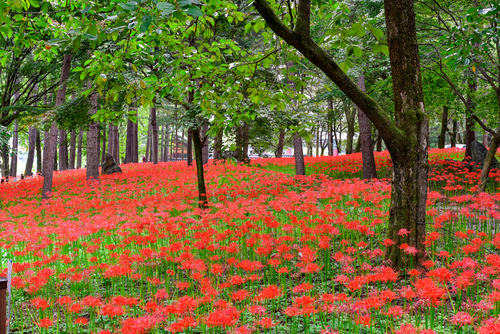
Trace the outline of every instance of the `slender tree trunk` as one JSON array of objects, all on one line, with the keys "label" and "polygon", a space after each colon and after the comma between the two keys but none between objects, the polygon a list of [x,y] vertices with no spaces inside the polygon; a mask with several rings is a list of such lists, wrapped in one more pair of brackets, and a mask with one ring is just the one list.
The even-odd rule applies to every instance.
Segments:
[{"label": "slender tree trunk", "polygon": [[146,149],[145,158],[146,156],[146,161],[151,161],[151,151],[150,153],[151,145],[151,112],[148,121],[148,129],[147,134]]},{"label": "slender tree trunk", "polygon": [[[95,179],[93,180],[99,179],[99,127],[98,122],[94,121],[89,124],[89,130],[87,134],[87,166],[86,177],[88,180]],[[89,114],[93,115],[97,112],[98,106],[97,96],[97,92],[95,92],[90,95],[90,107]]]},{"label": "slender tree trunk", "polygon": [[[44,144],[44,149],[47,153],[47,158],[43,164],[43,176],[44,176],[42,192],[42,199],[48,199],[52,190],[54,163],[54,159],[56,155],[57,131],[58,133],[57,124],[53,121],[49,134],[47,134],[46,147]],[[61,72],[59,89],[57,94],[55,106],[58,106],[64,103],[66,94],[67,80],[68,79],[71,65],[71,55],[67,53],[64,57]]]},{"label": "slender tree trunk", "polygon": [[36,146],[37,165],[36,171],[38,172],[36,173],[42,173],[42,154],[41,143],[40,132],[37,128],[36,130],[36,142],[35,140]]},{"label": "slender tree trunk", "polygon": [[135,122],[132,123],[133,129],[133,135],[132,150],[133,148],[132,162],[137,163],[139,162],[138,140],[138,122],[134,123]]},{"label": "slender tree trunk", "polygon": [[209,125],[210,124],[206,123],[202,126],[201,131],[201,138],[203,146],[202,147],[202,159],[203,165],[207,164],[209,159],[209,139],[207,135],[207,133],[209,129]]},{"label": "slender tree trunk", "polygon": [[68,160],[68,156],[67,158],[68,153],[67,144],[67,135],[66,130],[60,128],[59,133],[59,168],[61,171],[69,169],[68,168],[67,162]]},{"label": "slender tree trunk", "polygon": [[75,165],[76,149],[76,130],[71,130],[70,137],[70,145],[69,164],[69,169],[75,169]]},{"label": "slender tree trunk", "polygon": [[[475,122],[472,116],[466,116],[465,138],[466,150],[465,155],[465,159],[471,158],[471,144],[476,138],[474,128]],[[476,102],[475,100],[475,96],[477,89],[477,79],[473,76],[469,78],[468,88],[469,87],[467,99],[467,103],[470,109],[475,111],[475,106]]]},{"label": "slender tree trunk", "polygon": [[165,160],[166,147],[165,143],[167,134],[166,133],[166,127],[164,124],[163,126],[159,126],[159,133],[161,133],[161,140],[159,144],[159,161],[160,161],[164,162]]},{"label": "slender tree trunk", "polygon": [[378,152],[382,152],[382,144],[383,140],[381,135],[379,131],[377,135],[376,151]]},{"label": "slender tree trunk", "polygon": [[170,157],[171,157],[171,146],[172,148],[171,141],[170,125],[165,125],[165,140],[164,157],[163,161],[166,162],[168,162]]},{"label": "slender tree trunk", "polygon": [[440,136],[439,134],[438,138],[438,148],[443,149],[445,146],[445,138],[447,130],[448,116],[448,111],[449,109],[447,105],[443,106],[442,120]]},{"label": "slender tree trunk", "polygon": [[316,129],[316,157],[320,156],[319,155],[319,149],[321,145],[320,143],[320,139],[319,132],[320,134],[319,128],[319,124]]},{"label": "slender tree trunk", "polygon": [[10,172],[10,176],[15,177],[17,176],[17,170],[18,150],[18,146],[19,138],[18,134],[19,130],[19,124],[17,118],[14,123],[14,129],[12,139],[13,144],[12,145],[12,150]]},{"label": "slender tree trunk", "polygon": [[456,147],[457,131],[458,126],[458,122],[457,120],[453,120],[452,127],[452,133],[450,133],[450,146],[452,147]]},{"label": "slender tree trunk", "polygon": [[193,164],[193,157],[192,152],[193,146],[192,148],[193,138],[193,131],[192,129],[188,129],[187,134],[187,165],[190,166]]},{"label": "slender tree trunk", "polygon": [[152,138],[152,143],[151,147],[152,153],[152,160],[154,165],[158,164],[158,148],[159,150],[158,143],[158,127],[157,120],[156,107],[152,107],[154,108],[151,108],[151,118]]},{"label": "slender tree trunk", "polygon": [[199,200],[199,208],[204,209],[208,208],[208,203],[207,194],[204,175],[204,165],[202,159],[202,143],[200,139],[200,133],[199,128],[193,128],[188,131],[192,134],[193,145],[195,152],[196,165],[197,175],[197,180]]},{"label": "slender tree trunk", "polygon": [[[108,127],[108,145],[107,153],[112,154],[110,155],[114,156],[113,152],[114,146],[114,124],[111,122],[109,122]],[[120,162],[115,159],[116,162],[119,163]]]},{"label": "slender tree trunk", "polygon": [[175,104],[175,161],[179,160],[178,159],[178,119],[177,108],[177,104]]},{"label": "slender tree trunk", "polygon": [[221,158],[223,141],[223,131],[221,130],[220,129],[216,136],[214,142],[214,148],[213,159],[214,161],[219,159]]},{"label": "slender tree trunk", "polygon": [[76,168],[81,170],[82,164],[82,159],[83,153],[82,155],[83,141],[83,130],[81,129],[80,128],[78,137],[77,156]]},{"label": "slender tree trunk", "polygon": [[279,134],[278,144],[276,152],[276,157],[278,158],[282,158],[284,146],[285,134],[285,130],[282,128],[281,127]]},{"label": "slender tree trunk", "polygon": [[57,171],[58,169],[58,149],[59,136],[58,131],[55,135],[54,144],[55,142],[54,155],[54,170]]},{"label": "slender tree trunk", "polygon": [[[100,135],[100,140],[102,143],[102,148],[99,153],[100,158],[99,161],[101,161],[101,164],[104,163],[105,159],[106,147],[107,140],[106,127],[105,125],[102,130],[102,138]],[[101,133],[100,131],[99,133]]]},{"label": "slender tree trunk", "polygon": [[327,142],[328,150],[328,156],[332,156],[334,155],[333,134],[333,119],[332,121],[333,115],[333,103],[331,99],[329,99],[328,102],[329,113],[328,118],[328,125],[327,132],[328,144]]},{"label": "slender tree trunk", "polygon": [[296,171],[296,175],[306,175],[304,156],[303,151],[303,147],[302,138],[296,134],[293,135],[294,154]]},{"label": "slender tree trunk", "polygon": [[[495,136],[491,142],[489,150],[484,162],[480,178],[480,191],[484,192],[486,187],[489,175],[489,173],[492,167],[493,161],[493,159],[499,146],[500,142]],[[497,132],[497,134],[500,129],[500,126],[496,131]]]},{"label": "slender tree trunk", "polygon": [[[371,124],[368,118],[358,106],[358,116],[360,132],[360,138],[362,155],[363,169],[363,179],[366,180],[377,178],[376,167],[373,149],[373,145],[371,137]],[[358,86],[365,92],[365,82],[364,75],[360,75],[358,79]]]},{"label": "slender tree trunk", "polygon": [[113,150],[113,156],[117,164],[119,164],[123,161],[122,160],[120,157],[120,138],[119,129],[118,125],[113,125],[113,144],[112,142],[113,147],[112,152]]},{"label": "slender tree trunk", "polygon": [[31,126],[29,127],[28,138],[28,155],[24,173],[25,176],[29,176],[33,175],[33,167],[35,151],[36,141],[36,135],[37,131],[35,127]]}]

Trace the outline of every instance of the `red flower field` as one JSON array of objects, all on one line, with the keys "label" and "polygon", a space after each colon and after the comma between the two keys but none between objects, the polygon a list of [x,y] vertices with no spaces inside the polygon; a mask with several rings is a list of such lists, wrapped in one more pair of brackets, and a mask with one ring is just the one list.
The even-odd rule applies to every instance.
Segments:
[{"label": "red flower field", "polygon": [[[148,163],[123,165],[124,174],[101,177],[100,183],[86,184],[84,170],[55,173],[54,192],[49,202],[39,205],[42,179],[30,179],[1,186],[0,237],[1,273],[7,274],[7,259],[13,259],[11,332],[16,333],[306,333],[500,333],[500,195],[495,190],[500,176],[493,172],[489,193],[476,194],[478,172],[470,172],[458,163],[443,159],[461,159],[463,150],[430,150],[432,170],[429,183],[426,262],[395,270],[384,260],[384,249],[393,242],[386,238],[385,231],[390,195],[390,180],[360,181],[361,154],[306,159],[309,177],[292,177],[293,159],[265,159],[253,161],[251,167],[230,164],[208,165],[206,171],[210,208],[203,212],[198,209],[195,169],[184,162],[152,164]],[[390,176],[390,160],[386,152],[375,155],[381,176]],[[403,245],[410,259],[416,249]]]}]

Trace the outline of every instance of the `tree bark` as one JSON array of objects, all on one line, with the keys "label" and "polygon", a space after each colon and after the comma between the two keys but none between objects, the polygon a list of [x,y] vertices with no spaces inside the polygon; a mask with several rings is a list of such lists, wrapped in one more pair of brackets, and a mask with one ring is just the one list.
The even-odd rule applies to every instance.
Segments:
[{"label": "tree bark", "polygon": [[79,131],[78,142],[77,153],[77,157],[76,168],[79,169],[81,168],[82,164],[82,158],[83,136],[83,131],[81,128]]},{"label": "tree bark", "polygon": [[[368,118],[358,106],[358,117],[360,132],[360,138],[362,155],[363,171],[363,179],[366,180],[377,178],[376,167],[373,149],[373,145],[371,135],[371,124]],[[363,75],[360,75],[358,79],[358,84],[361,89],[365,92],[365,80]]]},{"label": "tree bark", "polygon": [[29,127],[28,136],[28,155],[24,173],[25,176],[29,176],[33,175],[33,171],[32,173],[33,167],[35,153],[37,129],[35,127],[31,126]]},{"label": "tree bark", "polygon": [[193,157],[192,152],[193,146],[192,148],[193,138],[193,131],[194,130],[190,129],[187,132],[187,149],[186,147],[187,153],[187,165],[190,166],[193,164]]},{"label": "tree bark", "polygon": [[443,149],[445,146],[445,139],[446,133],[448,129],[447,125],[448,121],[448,111],[449,109],[447,105],[443,106],[442,120],[440,136],[439,134],[438,139],[438,148]]},{"label": "tree bark", "polygon": [[17,176],[18,149],[19,135],[18,136],[19,130],[19,126],[18,119],[16,119],[14,123],[14,129],[12,139],[13,144],[12,145],[12,150],[10,172],[10,176],[15,177]]},{"label": "tree bark", "polygon": [[154,108],[151,108],[151,119],[152,137],[151,144],[152,156],[152,160],[154,165],[158,164],[158,148],[159,150],[158,143],[158,127],[157,120],[156,107],[152,107]]},{"label": "tree bark", "polygon": [[132,123],[133,127],[133,140],[132,145],[133,143],[133,149],[132,162],[137,163],[139,162],[138,140],[138,121],[134,123]]},{"label": "tree bark", "polygon": [[377,136],[376,151],[378,152],[382,152],[382,141],[383,143],[382,136],[380,134],[380,132],[378,132]]},{"label": "tree bark", "polygon": [[146,161],[151,161],[151,151],[150,153],[151,145],[151,113],[150,111],[150,116],[148,120],[148,128],[147,135],[146,140],[147,138],[146,145],[146,154],[145,152]]},{"label": "tree bark", "polygon": [[162,161],[167,162],[168,162],[170,157],[169,152],[169,148],[171,147],[170,140],[170,129],[169,125],[165,125],[165,130],[164,134],[165,140],[165,145],[163,150],[164,152]]},{"label": "tree bark", "polygon": [[[472,116],[468,115],[466,116],[465,139],[466,148],[465,155],[465,159],[471,158],[471,144],[476,138],[474,128],[475,122]],[[469,78],[469,82],[468,85],[469,89],[467,98],[466,102],[470,110],[475,111],[475,106],[476,102],[475,100],[475,96],[477,89],[477,80],[474,76]]]},{"label": "tree bark", "polygon": [[452,147],[456,147],[457,131],[458,126],[458,122],[457,120],[453,120],[452,128],[452,132],[450,134],[450,146]]},{"label": "tree bark", "polygon": [[40,132],[37,128],[36,130],[36,141],[35,139],[36,147],[37,165],[36,171],[38,172],[36,173],[41,173],[42,171],[42,154],[41,143]]},{"label": "tree bark", "polygon": [[69,169],[68,168],[68,155],[67,138],[67,134],[66,130],[60,128],[59,133],[59,168],[61,171]]},{"label": "tree bark", "polygon": [[214,142],[214,144],[213,151],[214,149],[213,158],[214,161],[220,159],[222,153],[223,135],[223,131],[221,130],[220,129],[216,136]]},{"label": "tree bark", "polygon": [[[99,161],[102,163],[100,164],[104,163],[105,160],[106,146],[107,141],[106,126],[103,126],[102,132],[102,136],[99,136],[100,142],[102,142],[102,148],[99,152]],[[100,134],[101,134],[100,130],[99,133]],[[99,145],[101,145],[100,143]]]},{"label": "tree bark", "polygon": [[71,130],[70,135],[70,146],[69,163],[68,167],[70,170],[75,169],[75,165],[76,149],[76,130]]},{"label": "tree bark", "polygon": [[353,146],[355,129],[356,111],[352,110],[347,106],[344,107],[344,112],[346,117],[347,127],[346,149],[346,154],[352,154],[353,152]]},{"label": "tree bark", "polygon": [[197,174],[198,195],[199,199],[199,208],[204,209],[208,208],[208,203],[207,194],[204,175],[204,168],[202,158],[202,143],[200,139],[200,133],[199,128],[193,128],[188,131],[192,134],[192,138],[195,151],[196,166]]},{"label": "tree bark", "polygon": [[276,157],[278,158],[282,158],[284,146],[285,135],[285,131],[284,129],[280,129],[279,135],[278,144],[276,152]]},{"label": "tree bark", "polygon": [[[493,137],[493,139],[491,142],[490,147],[485,159],[480,177],[480,191],[484,192],[486,187],[493,161],[493,159],[499,146],[500,142],[497,138],[498,137]],[[500,128],[496,130],[498,134],[498,131]]]},{"label": "tree bark", "polygon": [[293,135],[294,154],[296,171],[296,175],[306,175],[304,156],[303,151],[303,147],[302,138],[296,134]]},{"label": "tree bark", "polygon": [[200,138],[202,142],[203,146],[202,147],[202,161],[203,165],[207,165],[209,158],[209,139],[207,135],[207,133],[209,129],[209,123],[204,123],[201,129]]},{"label": "tree bark", "polygon": [[117,164],[121,164],[122,162],[122,160],[120,156],[120,138],[119,129],[118,125],[113,125],[113,143],[112,141],[113,150],[112,148],[113,153],[114,154],[112,154]]},{"label": "tree bark", "polygon": [[[47,158],[43,164],[43,175],[44,177],[42,191],[42,200],[48,199],[52,190],[53,179],[54,163],[54,159],[56,155],[57,131],[58,133],[57,125],[54,121],[51,126],[50,133],[46,133],[47,137],[46,144],[47,146],[44,145],[44,149]],[[66,95],[67,80],[69,76],[71,64],[71,54],[66,54],[63,60],[59,88],[57,94],[55,106],[58,106],[64,103]]]},{"label": "tree bark", "polygon": [[[87,134],[87,165],[86,176],[87,180],[93,180],[99,179],[99,127],[97,121],[92,121],[89,126],[89,130]],[[98,106],[97,98],[98,98],[97,92],[95,92],[90,95],[90,107],[89,114],[93,115],[97,112]]]}]

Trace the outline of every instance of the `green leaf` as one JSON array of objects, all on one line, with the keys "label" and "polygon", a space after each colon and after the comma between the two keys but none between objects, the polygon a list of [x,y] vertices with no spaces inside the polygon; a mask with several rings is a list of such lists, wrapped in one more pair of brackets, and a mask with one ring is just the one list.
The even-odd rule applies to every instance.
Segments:
[{"label": "green leaf", "polygon": [[82,34],[90,40],[94,40],[93,41],[97,40],[97,36],[91,35],[87,33],[84,33]]},{"label": "green leaf", "polygon": [[148,15],[147,15],[143,17],[143,21],[141,24],[139,29],[141,33],[142,33],[146,32],[149,28],[152,22],[152,16]]},{"label": "green leaf", "polygon": [[381,45],[377,44],[376,43],[373,47],[373,51],[374,53],[378,53],[381,52]]},{"label": "green leaf", "polygon": [[363,52],[362,49],[357,46],[355,46],[353,47],[354,53],[354,55],[359,58],[362,57]]},{"label": "green leaf", "polygon": [[125,4],[123,3],[119,3],[118,5],[123,9],[127,11],[131,11],[135,10],[136,5],[130,4],[130,2]]},{"label": "green leaf", "polygon": [[166,16],[170,14],[174,11],[175,11],[175,7],[173,4],[166,2],[161,2],[157,4],[157,8],[161,11],[161,15],[164,16]]},{"label": "green leaf", "polygon": [[380,48],[381,52],[385,55],[388,56],[389,54],[389,49],[387,45],[381,45]]},{"label": "green leaf", "polygon": [[82,13],[83,14],[87,14],[85,13],[89,12],[92,7],[89,5],[88,5],[81,11]]},{"label": "green leaf", "polygon": [[40,6],[37,0],[30,0],[31,7],[32,6],[37,8],[40,7]]},{"label": "green leaf", "polygon": [[250,22],[246,24],[245,29],[245,34],[248,34],[249,32],[252,28],[252,23]]},{"label": "green leaf", "polygon": [[78,50],[81,44],[81,36],[79,36],[74,40],[73,45],[73,51],[76,53]]},{"label": "green leaf", "polygon": [[201,9],[197,7],[191,7],[185,12],[189,15],[193,17],[199,17],[203,16],[203,13]]}]

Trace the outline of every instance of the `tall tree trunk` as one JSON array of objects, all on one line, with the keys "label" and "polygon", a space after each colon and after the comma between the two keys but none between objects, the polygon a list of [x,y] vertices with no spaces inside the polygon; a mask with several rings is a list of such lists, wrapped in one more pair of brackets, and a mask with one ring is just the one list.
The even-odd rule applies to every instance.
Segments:
[{"label": "tall tree trunk", "polygon": [[355,128],[356,113],[355,110],[351,110],[351,109],[348,105],[344,105],[344,112],[346,117],[347,127],[346,150],[345,148],[346,154],[350,154],[353,153],[353,147]]},{"label": "tall tree trunk", "polygon": [[328,156],[332,156],[334,155],[333,134],[333,102],[330,98],[328,101],[328,110],[329,108],[328,117],[328,125],[327,132],[328,144],[327,142],[328,148]]},{"label": "tall tree trunk", "polygon": [[79,131],[78,140],[77,153],[77,157],[76,168],[79,169],[81,168],[82,164],[82,159],[83,153],[82,155],[83,139],[83,131],[81,128]]},{"label": "tall tree trunk", "polygon": [[137,163],[139,162],[138,140],[138,121],[134,123],[132,123],[133,127],[133,140],[132,144],[133,148],[132,162]]},{"label": "tall tree trunk", "polygon": [[[86,178],[89,180],[93,179],[95,180],[99,178],[99,126],[97,121],[92,121],[89,126],[89,130],[87,134],[87,165]],[[89,114],[93,115],[97,112],[98,106],[97,96],[97,92],[95,92],[90,95],[90,107]]]},{"label": "tall tree trunk", "polygon": [[177,108],[177,104],[175,104],[175,161],[177,161],[179,156],[178,155],[178,119]]},{"label": "tall tree trunk", "polygon": [[166,136],[166,127],[164,124],[163,126],[159,126],[159,133],[161,133],[161,140],[159,143],[159,161],[165,161],[166,145],[165,146]]},{"label": "tall tree trunk", "polygon": [[209,159],[209,139],[207,135],[207,133],[209,129],[209,125],[210,124],[206,123],[202,126],[200,136],[200,138],[202,141],[203,146],[202,147],[202,161],[203,165],[207,164]]},{"label": "tall tree trunk", "polygon": [[[466,116],[465,138],[466,150],[465,154],[465,158],[471,158],[471,144],[476,138],[474,128],[475,122],[472,116]],[[470,109],[475,111],[476,99],[475,95],[477,90],[477,80],[474,75],[469,78],[468,88],[469,87],[467,99],[467,103]]]},{"label": "tall tree trunk", "polygon": [[158,143],[158,127],[157,120],[156,107],[152,107],[154,108],[151,108],[151,119],[152,137],[151,146],[152,156],[152,160],[154,165],[158,164],[158,148],[159,150]]},{"label": "tall tree trunk", "polygon": [[113,125],[113,140],[112,144],[113,148],[112,150],[113,152],[113,156],[117,164],[121,164],[122,162],[122,160],[120,156],[120,138],[119,129],[118,125]]},{"label": "tall tree trunk", "polygon": [[[42,192],[42,199],[48,199],[52,190],[54,164],[54,160],[56,153],[57,135],[58,131],[56,122],[53,122],[51,126],[50,133],[46,133],[47,137],[46,144],[47,146],[44,145],[44,150],[46,153],[47,158],[43,164],[43,176],[44,176]],[[66,54],[63,60],[59,88],[56,99],[56,107],[61,105],[64,103],[66,95],[67,80],[69,76],[71,64],[71,54]]]},{"label": "tall tree trunk", "polygon": [[10,152],[8,145],[4,145],[1,147],[2,159],[2,163],[1,167],[2,177],[8,177],[10,172],[9,167],[9,150]]},{"label": "tall tree trunk", "polygon": [[68,159],[67,136],[67,134],[66,130],[60,129],[59,132],[59,168],[61,171],[69,169],[68,168],[68,163],[67,165]]},{"label": "tall tree trunk", "polygon": [[[106,145],[107,141],[106,126],[103,126],[102,133],[102,136],[100,136],[100,142],[102,142],[102,148],[99,153],[100,159],[99,157],[99,161],[101,161],[101,165],[105,161]],[[99,132],[100,133],[101,135],[101,132]]]},{"label": "tall tree trunk", "polygon": [[[114,156],[113,152],[114,146],[114,124],[111,122],[109,122],[108,127],[108,145],[107,153],[112,154],[110,155]],[[120,162],[115,159],[116,162],[119,163]]]},{"label": "tall tree trunk", "polygon": [[284,147],[285,134],[285,130],[282,128],[281,127],[279,134],[278,144],[276,152],[276,157],[278,158],[282,158]]},{"label": "tall tree trunk", "polygon": [[221,130],[220,129],[216,136],[214,141],[214,145],[213,150],[214,148],[213,159],[214,161],[219,159],[221,158],[223,141],[223,131]]},{"label": "tall tree trunk", "polygon": [[76,130],[71,130],[70,135],[70,145],[69,164],[69,169],[75,169],[75,165],[76,149]]},{"label": "tall tree trunk", "polygon": [[445,139],[446,133],[448,129],[447,127],[448,119],[448,111],[449,109],[447,105],[443,106],[442,120],[440,136],[439,134],[438,139],[438,148],[443,149],[445,146]]},{"label": "tall tree trunk", "polygon": [[40,132],[37,128],[36,130],[36,141],[35,139],[36,147],[37,165],[36,171],[38,172],[36,173],[41,173],[42,171],[42,154],[41,143]]},{"label": "tall tree trunk", "polygon": [[171,141],[170,127],[169,125],[165,125],[165,142],[164,153],[164,157],[163,161],[166,162],[168,162],[170,157],[171,157],[171,146],[172,148]]},{"label": "tall tree trunk", "polygon": [[[499,146],[500,142],[497,138],[498,137],[494,137],[492,141],[487,155],[485,159],[480,177],[480,190],[484,192],[486,187],[490,171],[493,163],[493,159]],[[500,130],[500,126],[496,131],[498,134],[498,130]]]},{"label": "tall tree trunk", "polygon": [[296,171],[296,175],[306,175],[304,156],[303,151],[303,147],[302,138],[296,134],[293,135],[294,154]]},{"label": "tall tree trunk", "polygon": [[458,122],[457,120],[453,120],[452,127],[452,131],[450,134],[450,146],[452,147],[456,147],[457,131],[458,126]]},{"label": "tall tree trunk", "polygon": [[187,134],[187,149],[186,147],[187,153],[187,165],[190,166],[193,164],[193,160],[192,149],[193,149],[192,145],[193,139],[193,131],[192,129],[188,129]]},{"label": "tall tree trunk", "polygon": [[376,151],[378,152],[382,152],[382,144],[383,140],[381,135],[379,131],[377,134],[377,136]]},{"label": "tall tree trunk", "polygon": [[358,136],[358,138],[356,142],[355,148],[354,149],[354,153],[360,153],[361,151],[361,143],[360,136]]},{"label": "tall tree trunk", "polygon": [[236,136],[235,141],[236,146],[235,157],[238,163],[249,163],[248,154],[247,155],[248,149],[248,145],[246,144],[248,141],[248,128],[247,124],[242,122],[242,123],[236,126],[235,131]]},{"label": "tall tree trunk", "polygon": [[35,127],[31,126],[29,127],[28,138],[28,155],[24,173],[25,176],[29,176],[33,175],[33,167],[35,151],[36,141],[36,135],[37,131]]},{"label": "tall tree trunk", "polygon": [[12,150],[10,172],[10,176],[15,177],[17,176],[18,149],[19,135],[18,136],[19,130],[19,126],[18,119],[16,119],[14,123],[14,129],[12,139],[13,144],[12,145]]},{"label": "tall tree trunk", "polygon": [[204,175],[204,168],[202,158],[202,143],[200,139],[200,133],[199,128],[193,128],[188,131],[192,134],[192,139],[194,147],[195,153],[196,164],[197,176],[198,194],[199,198],[199,208],[204,209],[208,208],[208,203],[207,194]]},{"label": "tall tree trunk", "polygon": [[54,155],[54,170],[57,171],[58,169],[58,149],[59,136],[58,131],[55,135],[54,144],[55,142]]},{"label": "tall tree trunk", "polygon": [[134,137],[133,133],[134,129],[134,124],[129,118],[127,121],[127,130],[126,145],[125,160],[125,164],[132,163],[133,161],[133,157],[132,159],[133,153],[133,143]]},{"label": "tall tree trunk", "polygon": [[[401,266],[408,261],[408,257],[400,247],[404,243],[416,248],[417,252],[414,257],[414,262],[418,267],[425,254],[424,242],[426,235],[426,210],[428,165],[428,120],[424,105],[424,100],[420,68],[418,46],[416,31],[414,6],[412,0],[385,0],[386,25],[388,29],[388,41],[392,75],[395,116],[396,124],[401,130],[404,135],[404,141],[398,141],[391,138],[384,141],[388,147],[393,163],[393,175],[388,233],[388,237],[396,243],[387,248],[386,257],[391,260],[394,266]],[[407,229],[408,235],[401,235],[401,229]]]},{"label": "tall tree trunk", "polygon": [[[363,179],[366,180],[377,178],[376,167],[373,149],[373,145],[371,135],[371,124],[368,118],[358,106],[358,117],[360,132],[360,138],[362,155],[363,169]],[[365,80],[364,75],[360,75],[358,79],[358,86],[365,92]]]},{"label": "tall tree trunk", "polygon": [[145,152],[146,161],[151,161],[151,151],[150,153],[151,145],[151,112],[148,121],[148,128],[147,135],[146,140],[147,138],[146,145],[146,154]]}]

